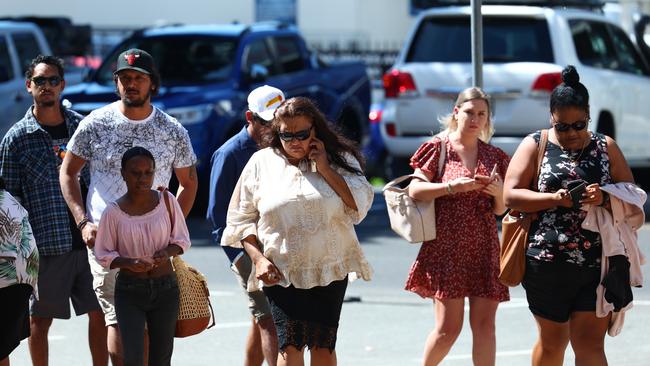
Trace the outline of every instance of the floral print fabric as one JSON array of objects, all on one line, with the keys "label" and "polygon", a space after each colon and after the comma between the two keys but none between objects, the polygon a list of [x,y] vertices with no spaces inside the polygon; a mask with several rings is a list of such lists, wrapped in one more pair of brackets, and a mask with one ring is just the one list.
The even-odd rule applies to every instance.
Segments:
[{"label": "floral print fabric", "polygon": [[[555,207],[538,213],[537,219],[532,223],[529,233],[529,245],[526,256],[545,261],[560,261],[588,267],[599,267],[601,256],[601,239],[598,233],[582,229],[581,224],[588,213],[578,208]],[[607,151],[607,144],[604,135],[592,132],[590,142],[581,151],[565,151],[560,146],[548,141],[538,180],[538,191],[543,192],[555,192],[561,188],[565,188],[568,181],[582,179],[588,184],[597,183],[602,186],[611,182],[609,157]],[[530,136],[538,143],[540,139],[540,130]]]},{"label": "floral print fabric", "polygon": [[[499,263],[499,242],[495,216],[493,212],[492,197],[478,190],[470,192],[441,196],[435,200],[436,218],[436,239],[423,243],[416,260],[412,265],[405,289],[423,297],[432,298],[448,298],[481,297],[499,301],[509,301],[508,289],[498,281]],[[441,177],[436,178],[433,182],[448,182],[463,176],[472,177],[476,174],[489,176],[495,165],[499,174],[504,178],[510,158],[502,150],[479,141],[476,172],[470,172],[464,165],[446,137],[442,144],[446,149],[446,160]],[[435,139],[422,145],[411,159],[411,167],[417,168],[436,176],[440,151],[440,140]]]},{"label": "floral print fabric", "polygon": [[27,284],[31,286],[36,293],[37,285],[39,256],[36,244],[28,218],[27,212],[17,201],[11,194],[4,190],[0,190],[0,288],[4,288],[16,284]]}]

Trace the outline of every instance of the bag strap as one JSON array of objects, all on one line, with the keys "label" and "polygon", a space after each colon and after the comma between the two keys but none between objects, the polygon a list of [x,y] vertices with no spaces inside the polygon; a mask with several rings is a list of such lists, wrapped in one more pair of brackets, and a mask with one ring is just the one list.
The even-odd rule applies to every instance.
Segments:
[{"label": "bag strap", "polygon": [[173,214],[172,211],[170,201],[169,203],[168,190],[165,188],[160,189],[160,190],[163,197],[164,201],[170,220],[171,225],[171,229],[173,230],[174,224]]},{"label": "bag strap", "polygon": [[439,147],[440,149],[440,154],[438,163],[438,167],[437,178],[441,178],[442,172],[444,168],[446,156],[446,144],[444,140],[440,139]]},{"label": "bag strap", "polygon": [[544,129],[540,131],[541,133],[539,143],[537,147],[536,170],[533,181],[531,183],[531,189],[538,192],[538,180],[541,169],[542,164],[544,155],[546,150],[546,146],[548,141],[548,129]]}]

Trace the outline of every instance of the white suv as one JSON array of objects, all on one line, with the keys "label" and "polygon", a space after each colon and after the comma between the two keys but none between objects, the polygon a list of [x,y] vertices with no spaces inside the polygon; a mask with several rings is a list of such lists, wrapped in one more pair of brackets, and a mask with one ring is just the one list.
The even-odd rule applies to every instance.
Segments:
[{"label": "white suv", "polygon": [[[485,91],[492,95],[495,133],[491,142],[511,155],[525,135],[549,125],[549,98],[551,90],[561,81],[560,74],[563,67],[569,64],[575,65],[583,82],[590,92],[592,121],[590,129],[615,137],[632,167],[650,167],[650,71],[643,57],[625,32],[599,11],[546,7],[483,5],[482,11],[484,50],[483,78]],[[382,119],[382,137],[390,154],[397,159],[411,156],[420,144],[439,131],[438,117],[451,112],[457,93],[472,84],[470,25],[471,7],[457,6],[431,9],[420,14],[394,66],[384,76],[385,101]]]}]

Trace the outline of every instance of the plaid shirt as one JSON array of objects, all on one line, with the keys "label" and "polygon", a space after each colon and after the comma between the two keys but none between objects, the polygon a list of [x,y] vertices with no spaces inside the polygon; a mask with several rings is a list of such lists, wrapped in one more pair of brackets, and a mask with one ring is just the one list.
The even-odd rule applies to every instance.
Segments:
[{"label": "plaid shirt", "polygon": [[[58,255],[66,253],[72,250],[72,238],[70,220],[68,208],[61,191],[59,180],[60,157],[64,152],[59,151],[59,158],[55,155],[51,136],[38,123],[30,107],[24,117],[9,130],[0,143],[0,174],[6,182],[6,190],[16,197],[29,213],[29,219],[39,251],[42,256]],[[71,110],[61,107],[64,115],[69,137],[72,136],[83,116]],[[81,175],[82,184],[87,187],[89,180],[88,170],[84,168]]]}]

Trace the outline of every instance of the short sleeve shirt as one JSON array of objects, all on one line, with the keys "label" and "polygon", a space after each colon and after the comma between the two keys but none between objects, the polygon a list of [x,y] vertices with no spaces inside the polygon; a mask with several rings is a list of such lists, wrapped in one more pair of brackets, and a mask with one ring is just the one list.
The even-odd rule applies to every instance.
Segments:
[{"label": "short sleeve shirt", "polygon": [[130,120],[120,112],[119,101],[94,111],[83,120],[68,144],[68,150],[88,162],[91,176],[87,202],[87,211],[94,222],[98,222],[107,204],[121,197],[126,191],[126,186],[120,174],[122,155],[130,148],[136,146],[144,147],[151,152],[155,159],[156,169],[153,187],[168,186],[173,169],[187,167],[196,163],[196,158],[186,129],[175,119],[155,107],[150,115],[143,120]]}]

